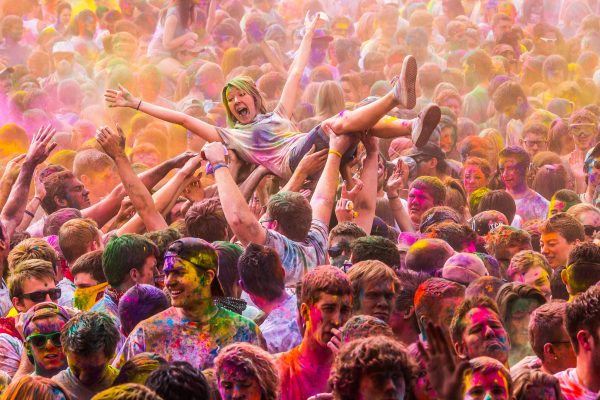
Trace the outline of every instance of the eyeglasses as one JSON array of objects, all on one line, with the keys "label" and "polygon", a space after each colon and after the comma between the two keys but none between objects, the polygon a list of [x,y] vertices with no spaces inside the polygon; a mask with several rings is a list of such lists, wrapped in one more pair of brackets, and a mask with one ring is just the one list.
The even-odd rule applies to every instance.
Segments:
[{"label": "eyeglasses", "polygon": [[338,257],[345,251],[349,251],[350,249],[350,244],[347,242],[341,242],[335,246],[331,246],[327,251],[330,257],[334,257],[332,258]]},{"label": "eyeglasses", "polygon": [[593,236],[597,231],[600,231],[600,227],[598,227],[590,225],[584,225],[584,229],[585,235],[589,236]]},{"label": "eyeglasses", "polygon": [[42,302],[46,300],[46,296],[49,296],[52,301],[56,301],[60,298],[61,294],[61,288],[55,288],[44,291],[38,291],[30,293],[24,294],[21,297],[28,299],[36,303]]},{"label": "eyeglasses", "polygon": [[412,157],[415,162],[415,163],[419,164],[419,163],[428,161],[433,157],[425,155],[415,155],[417,156],[412,156]]},{"label": "eyeglasses", "polygon": [[530,147],[535,146],[539,146],[546,145],[548,141],[546,140],[524,140],[523,142],[526,146]]},{"label": "eyeglasses", "polygon": [[45,347],[48,340],[50,340],[52,344],[56,347],[62,347],[60,339],[61,332],[57,331],[49,334],[34,334],[29,336],[25,341],[37,348],[41,348]]}]

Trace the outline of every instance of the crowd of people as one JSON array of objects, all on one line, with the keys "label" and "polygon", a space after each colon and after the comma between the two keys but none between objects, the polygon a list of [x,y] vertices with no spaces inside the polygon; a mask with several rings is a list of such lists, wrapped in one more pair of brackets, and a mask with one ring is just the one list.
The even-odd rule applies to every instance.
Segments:
[{"label": "crowd of people", "polygon": [[0,11],[0,400],[328,400],[598,400],[600,389],[600,2],[593,0],[3,0]]}]

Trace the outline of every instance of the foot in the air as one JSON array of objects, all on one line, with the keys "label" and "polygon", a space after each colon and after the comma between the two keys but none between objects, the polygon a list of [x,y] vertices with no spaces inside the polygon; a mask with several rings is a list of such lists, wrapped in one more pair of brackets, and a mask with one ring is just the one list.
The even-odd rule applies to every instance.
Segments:
[{"label": "foot in the air", "polygon": [[428,142],[433,132],[439,123],[441,116],[441,109],[435,104],[429,104],[419,113],[418,117],[412,120],[412,131],[411,135],[413,143],[417,147],[422,147]]},{"label": "foot in the air", "polygon": [[400,75],[395,81],[393,91],[394,96],[399,104],[399,107],[406,109],[413,109],[416,104],[416,93],[417,63],[414,57],[409,55],[404,58]]}]

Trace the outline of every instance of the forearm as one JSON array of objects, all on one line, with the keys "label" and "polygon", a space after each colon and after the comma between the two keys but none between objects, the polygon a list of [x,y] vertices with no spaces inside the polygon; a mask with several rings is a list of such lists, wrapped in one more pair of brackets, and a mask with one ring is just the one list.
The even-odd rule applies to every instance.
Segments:
[{"label": "forearm", "polygon": [[282,61],[275,53],[271,47],[264,40],[260,45],[260,46],[268,62],[270,63],[280,72],[286,73],[286,71]]},{"label": "forearm", "polygon": [[408,214],[401,202],[400,197],[396,196],[388,197],[390,207],[394,216],[395,221],[402,232],[415,232],[415,230]]},{"label": "forearm", "polygon": [[134,207],[144,222],[148,231],[152,231],[166,228],[167,225],[162,216],[157,212],[151,195],[140,179],[135,173],[125,155],[123,154],[116,157],[115,161],[117,168],[125,189]]},{"label": "forearm", "polygon": [[299,192],[302,186],[307,178],[306,174],[298,168],[294,172],[291,177],[285,185],[281,190],[282,192],[286,191],[293,192]]},{"label": "forearm", "polygon": [[217,184],[219,197],[221,202],[226,219],[233,232],[244,246],[252,242],[262,244],[266,243],[266,233],[264,229],[257,220],[236,184],[227,168],[220,168],[215,171],[215,179]]},{"label": "forearm", "polygon": [[258,166],[249,176],[249,177],[238,187],[247,203],[257,187],[263,178],[269,174],[269,170],[262,166]]},{"label": "forearm", "polygon": [[378,155],[376,152],[368,153],[364,161],[362,174],[361,175],[361,180],[363,183],[363,188],[357,195],[355,201],[355,209],[358,213],[355,219],[355,222],[368,233],[371,231],[376,208],[377,196],[377,187]]},{"label": "forearm", "polygon": [[0,216],[0,218],[4,224],[9,238],[11,237],[16,228],[20,224],[27,202],[27,198],[31,182],[36,165],[31,162],[25,161],[19,173],[18,177],[5,205]]},{"label": "forearm", "polygon": [[20,224],[16,229],[18,231],[23,231],[28,227],[31,222],[41,203],[41,199],[36,196],[30,200],[26,207],[22,220]]},{"label": "forearm", "polygon": [[13,180],[15,179],[10,179],[3,177],[0,183],[0,209],[1,211],[4,207],[7,201],[15,181]]},{"label": "forearm", "polygon": [[336,189],[337,189],[339,177],[339,170],[341,161],[341,157],[334,153],[330,150],[322,175],[318,181],[312,198],[310,203],[311,205],[313,219],[317,219],[328,225],[330,221],[331,211],[334,206]]}]

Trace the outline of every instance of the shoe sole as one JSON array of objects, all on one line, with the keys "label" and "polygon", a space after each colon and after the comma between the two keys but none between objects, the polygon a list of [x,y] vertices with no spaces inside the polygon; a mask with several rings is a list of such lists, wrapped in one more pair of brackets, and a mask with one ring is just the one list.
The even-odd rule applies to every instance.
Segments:
[{"label": "shoe sole", "polygon": [[401,89],[400,98],[401,105],[407,110],[413,109],[416,105],[416,81],[418,69],[416,60],[412,55],[408,55],[404,59],[399,81],[402,85]]},{"label": "shoe sole", "polygon": [[438,125],[440,121],[441,117],[441,112],[440,108],[436,105],[433,104],[426,107],[423,111],[423,116],[422,120],[421,131],[417,140],[414,145],[417,147],[421,147],[425,145],[429,140],[433,132]]}]

